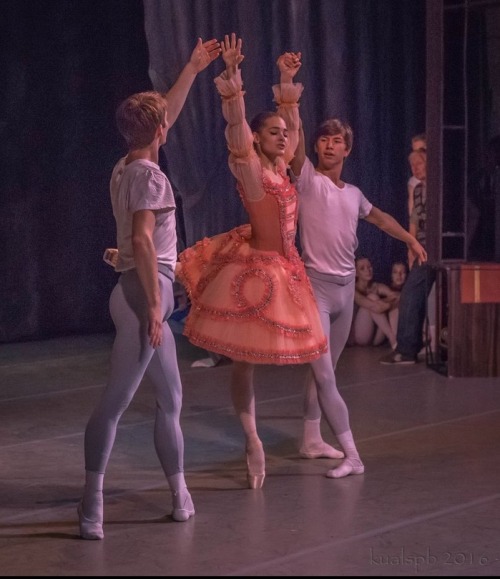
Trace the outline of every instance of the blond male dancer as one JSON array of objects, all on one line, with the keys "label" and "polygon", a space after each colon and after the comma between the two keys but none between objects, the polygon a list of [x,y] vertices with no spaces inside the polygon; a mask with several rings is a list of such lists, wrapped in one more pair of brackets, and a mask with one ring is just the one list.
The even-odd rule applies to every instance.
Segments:
[{"label": "blond male dancer", "polygon": [[103,480],[115,439],[118,422],[130,403],[145,374],[149,377],[155,389],[156,409],[154,432],[154,445],[172,494],[172,519],[185,522],[196,513],[184,477],[184,442],[179,420],[182,402],[182,386],[177,362],[175,342],[167,321],[174,307],[173,287],[174,271],[177,260],[177,246],[174,195],[168,179],[158,166],[159,148],[166,143],[168,129],[177,119],[196,76],[220,54],[220,44],[215,40],[204,42],[199,38],[190,58],[170,91],[164,95],[152,90],[132,95],[119,106],[116,116],[118,129],[127,142],[128,152],[114,167],[110,184],[111,199],[117,230],[118,260],[116,270],[121,274],[110,298],[110,310],[117,333],[112,349],[110,374],[104,391],[88,422],[85,433],[85,488],[78,509],[80,536],[84,539],[103,540]]}]

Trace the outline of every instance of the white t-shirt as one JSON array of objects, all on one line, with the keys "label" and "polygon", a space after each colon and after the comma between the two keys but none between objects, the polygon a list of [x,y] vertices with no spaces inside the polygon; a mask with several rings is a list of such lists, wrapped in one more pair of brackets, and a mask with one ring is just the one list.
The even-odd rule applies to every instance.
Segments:
[{"label": "white t-shirt", "polygon": [[358,246],[357,229],[359,219],[367,216],[372,209],[372,205],[365,197],[359,188],[346,182],[342,188],[337,187],[328,177],[316,171],[311,161],[307,157],[296,185],[299,195],[299,225],[303,259],[306,266],[322,273],[345,277],[355,272],[355,251]]},{"label": "white t-shirt", "polygon": [[117,229],[117,245],[119,252],[118,264],[115,269],[120,272],[135,268],[132,243],[132,233],[133,213],[139,210],[148,209],[156,212],[156,222],[153,234],[153,242],[156,250],[158,262],[170,266],[174,272],[177,259],[177,242],[175,212],[176,205],[172,188],[166,176],[156,163],[143,159],[138,159],[125,166],[125,157],[118,161],[112,173],[110,184],[111,201]]},{"label": "white t-shirt", "polygon": [[407,182],[407,185],[413,189],[414,189],[417,184],[421,181],[414,176],[410,176]]}]

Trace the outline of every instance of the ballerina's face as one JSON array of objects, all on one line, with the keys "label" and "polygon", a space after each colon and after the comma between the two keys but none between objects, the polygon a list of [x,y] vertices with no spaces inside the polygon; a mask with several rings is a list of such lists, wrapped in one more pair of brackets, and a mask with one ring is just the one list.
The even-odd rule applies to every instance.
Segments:
[{"label": "ballerina's face", "polygon": [[258,131],[254,133],[254,141],[262,153],[270,159],[273,160],[284,155],[288,141],[288,131],[284,119],[279,116],[275,116],[267,118]]}]

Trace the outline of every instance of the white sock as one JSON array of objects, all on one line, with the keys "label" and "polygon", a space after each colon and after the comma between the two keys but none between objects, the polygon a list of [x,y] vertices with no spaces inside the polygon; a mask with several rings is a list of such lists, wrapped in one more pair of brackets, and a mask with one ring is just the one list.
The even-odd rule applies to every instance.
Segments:
[{"label": "white sock", "polygon": [[172,492],[178,492],[188,487],[185,481],[184,472],[179,472],[174,475],[168,476],[167,479],[170,488]]},{"label": "white sock", "polygon": [[337,436],[346,456],[346,457],[338,467],[330,470],[325,474],[329,478],[342,478],[351,474],[362,474],[364,471],[364,466],[361,460],[353,439],[352,433],[350,430]]},{"label": "white sock", "polygon": [[104,473],[100,473],[91,471],[86,471],[85,476],[85,485],[82,502],[82,510],[85,517],[91,521],[99,522],[103,522],[103,485]]},{"label": "white sock", "polygon": [[167,479],[169,485],[172,492],[172,498],[173,508],[172,515],[175,520],[182,521],[186,520],[195,513],[193,501],[186,484],[183,471],[174,475],[168,476]]}]

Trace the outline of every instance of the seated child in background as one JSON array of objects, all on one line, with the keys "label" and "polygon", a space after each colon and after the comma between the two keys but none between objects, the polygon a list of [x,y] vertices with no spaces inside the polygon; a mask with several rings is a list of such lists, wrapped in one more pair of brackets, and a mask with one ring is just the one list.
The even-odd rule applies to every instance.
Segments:
[{"label": "seated child in background", "polygon": [[[356,275],[354,312],[349,344],[364,346],[371,345],[376,346],[381,344],[387,339],[392,348],[396,348],[397,309],[399,301],[399,290],[393,290],[387,285],[373,280],[373,270],[372,265],[368,258],[361,257],[356,260]],[[395,325],[391,325],[391,317]]]},{"label": "seated child in background", "polygon": [[401,291],[402,288],[406,280],[407,274],[407,267],[405,263],[401,261],[393,263],[391,271],[391,278],[389,288],[395,291]]}]

